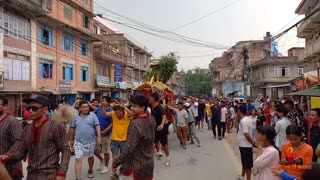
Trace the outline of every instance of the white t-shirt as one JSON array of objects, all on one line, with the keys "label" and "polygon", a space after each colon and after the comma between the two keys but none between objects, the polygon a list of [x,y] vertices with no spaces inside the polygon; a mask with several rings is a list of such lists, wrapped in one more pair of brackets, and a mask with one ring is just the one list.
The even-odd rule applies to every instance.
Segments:
[{"label": "white t-shirt", "polygon": [[250,118],[252,122],[252,129],[256,129],[257,118],[257,114],[255,117],[251,116],[250,117]]},{"label": "white t-shirt", "polygon": [[221,108],[221,122],[226,122],[226,115],[228,112],[227,108],[226,107],[222,107],[224,108]]},{"label": "white t-shirt", "polygon": [[282,144],[286,142],[287,140],[286,129],[290,124],[291,126],[291,122],[288,118],[284,117],[278,121],[275,126],[275,130],[277,134],[275,139],[275,143],[278,148],[281,149]]},{"label": "white t-shirt", "polygon": [[229,118],[234,119],[235,117],[235,111],[233,107],[230,108],[231,113],[231,117]]},{"label": "white t-shirt", "polygon": [[184,109],[180,110],[178,109],[174,109],[176,113],[176,123],[177,127],[184,127],[188,124],[186,124],[186,118],[188,121],[188,112]]},{"label": "white t-shirt", "polygon": [[252,145],[246,138],[244,134],[244,133],[248,133],[250,136],[252,133],[252,120],[248,117],[246,116],[244,117],[240,120],[239,129],[237,136],[238,139],[239,147],[252,147]]},{"label": "white t-shirt", "polygon": [[192,105],[191,109],[194,116],[194,117],[198,117],[198,107],[197,107],[193,105]]}]

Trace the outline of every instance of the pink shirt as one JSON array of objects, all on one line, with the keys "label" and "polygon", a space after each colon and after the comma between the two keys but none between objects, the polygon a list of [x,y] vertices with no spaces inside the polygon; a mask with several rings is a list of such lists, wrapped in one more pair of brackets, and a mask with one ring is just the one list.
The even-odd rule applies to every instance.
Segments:
[{"label": "pink shirt", "polygon": [[272,166],[274,165],[278,165],[280,160],[279,153],[279,151],[272,146],[266,147],[268,148],[263,149],[263,153],[255,160],[255,166],[259,171],[256,178],[258,180],[281,180],[280,177],[275,176],[272,172]]}]

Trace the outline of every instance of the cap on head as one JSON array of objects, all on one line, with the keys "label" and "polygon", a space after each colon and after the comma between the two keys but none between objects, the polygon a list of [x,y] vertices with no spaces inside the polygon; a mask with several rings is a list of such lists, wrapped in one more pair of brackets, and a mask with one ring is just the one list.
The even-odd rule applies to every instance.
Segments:
[{"label": "cap on head", "polygon": [[32,102],[36,102],[42,104],[44,106],[45,106],[49,107],[50,105],[50,100],[45,96],[41,95],[37,95],[32,98],[26,99],[23,100],[24,103],[29,104]]},{"label": "cap on head", "polygon": [[184,102],[184,106],[189,107],[190,107],[190,105],[187,101],[185,104]]}]

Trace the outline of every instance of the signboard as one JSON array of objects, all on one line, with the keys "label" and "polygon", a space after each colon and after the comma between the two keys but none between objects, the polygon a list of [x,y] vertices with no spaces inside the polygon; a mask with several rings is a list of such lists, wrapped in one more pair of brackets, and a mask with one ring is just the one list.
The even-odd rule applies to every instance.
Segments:
[{"label": "signboard", "polygon": [[311,97],[311,108],[320,108],[320,97]]},{"label": "signboard", "polygon": [[97,75],[96,79],[97,83],[97,86],[103,86],[101,87],[111,86],[110,79],[109,77],[101,76],[102,75]]},{"label": "signboard", "polygon": [[127,89],[127,85],[126,82],[116,82],[116,83],[115,87],[118,88],[123,89]]},{"label": "signboard", "polygon": [[123,65],[121,64],[116,64],[114,67],[114,82],[122,82],[123,80],[123,76],[122,78],[123,72]]},{"label": "signboard", "polygon": [[59,86],[60,94],[72,94],[71,87],[71,83],[70,81],[60,80],[59,82]]}]

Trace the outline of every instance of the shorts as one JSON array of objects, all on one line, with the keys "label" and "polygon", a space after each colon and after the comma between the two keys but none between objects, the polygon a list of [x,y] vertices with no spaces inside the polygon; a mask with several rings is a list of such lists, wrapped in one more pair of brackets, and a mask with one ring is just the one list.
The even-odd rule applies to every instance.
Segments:
[{"label": "shorts", "polygon": [[79,159],[80,158],[89,157],[93,157],[96,144],[96,142],[94,142],[90,144],[85,144],[85,145],[77,141],[76,140],[74,144],[75,154],[75,158]]},{"label": "shorts", "polygon": [[103,154],[108,154],[109,152],[110,141],[110,137],[102,137],[101,140],[101,145],[96,145],[95,149],[96,147],[96,151],[97,150],[101,151]]},{"label": "shorts", "polygon": [[253,166],[253,151],[251,147],[239,147],[241,158],[242,168],[245,169],[251,169]]},{"label": "shorts", "polygon": [[197,117],[199,122],[200,120],[201,122],[204,121],[205,117],[205,115],[200,115]]},{"label": "shorts", "polygon": [[167,145],[168,143],[168,132],[169,124],[165,124],[163,130],[161,131],[156,130],[155,134],[155,138],[154,143],[160,142],[162,146],[163,145]]},{"label": "shorts", "polygon": [[111,140],[110,147],[111,151],[113,156],[119,156],[119,155],[126,147],[127,146],[126,141],[117,141]]}]

